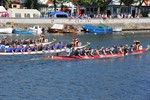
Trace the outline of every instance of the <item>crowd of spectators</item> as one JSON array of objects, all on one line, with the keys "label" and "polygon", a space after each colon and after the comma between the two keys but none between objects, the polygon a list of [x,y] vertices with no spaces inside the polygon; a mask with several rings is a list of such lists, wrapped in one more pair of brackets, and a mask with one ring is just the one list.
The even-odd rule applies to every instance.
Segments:
[{"label": "crowd of spectators", "polygon": [[[72,19],[76,18],[83,19],[88,19],[95,18],[104,19],[111,18],[109,19],[118,18],[139,18],[143,17],[142,14],[135,14],[134,16],[130,14],[122,13],[120,14],[113,15],[101,14],[95,14],[91,15],[87,14],[83,14],[72,16],[70,14],[69,18]],[[149,13],[149,15],[150,15],[150,14]]]}]

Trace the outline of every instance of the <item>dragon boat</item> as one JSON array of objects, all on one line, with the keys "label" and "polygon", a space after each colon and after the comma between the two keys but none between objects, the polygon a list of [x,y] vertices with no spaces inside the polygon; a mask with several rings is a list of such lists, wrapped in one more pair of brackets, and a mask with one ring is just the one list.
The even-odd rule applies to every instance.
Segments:
[{"label": "dragon boat", "polygon": [[129,55],[136,55],[141,54],[147,52],[150,47],[148,44],[147,48],[146,48],[139,50],[135,50],[135,51],[124,54],[122,53],[113,54],[109,54],[103,55],[105,54],[96,55],[98,54],[91,56],[92,55],[88,56],[62,56],[64,55],[60,56],[53,55],[49,56],[45,56],[42,58],[50,58],[54,60],[68,60],[83,59],[95,59],[106,58],[110,58],[123,57]]},{"label": "dragon boat", "polygon": [[109,58],[122,57],[125,55],[120,53],[118,54],[112,54],[100,55],[86,56],[48,56],[51,58],[55,60],[69,60],[82,59],[92,59],[105,58]]},{"label": "dragon boat", "polygon": [[[23,52],[0,52],[0,55],[34,55],[37,54],[35,55],[42,54],[54,54],[64,52],[69,48],[65,47],[61,49],[47,50],[37,51]],[[75,49],[79,48],[80,49],[85,47],[89,45],[91,43],[87,42],[85,45],[74,47]]]}]

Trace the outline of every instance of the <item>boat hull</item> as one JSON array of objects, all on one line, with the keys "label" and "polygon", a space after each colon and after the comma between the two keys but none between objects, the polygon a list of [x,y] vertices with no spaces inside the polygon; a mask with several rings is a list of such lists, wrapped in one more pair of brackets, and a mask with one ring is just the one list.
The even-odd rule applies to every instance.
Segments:
[{"label": "boat hull", "polygon": [[122,31],[122,27],[115,27],[117,28],[113,28],[113,32],[121,32]]},{"label": "boat hull", "polygon": [[52,59],[57,60],[69,60],[82,59],[94,59],[107,58],[111,58],[122,57],[125,55],[123,54],[109,54],[105,55],[101,55],[87,56],[51,56]]},{"label": "boat hull", "polygon": [[127,55],[136,55],[144,53],[148,50],[147,49],[143,49],[141,50],[137,50],[130,53],[125,54]]},{"label": "boat hull", "polygon": [[90,24],[84,24],[82,27],[84,31],[86,31],[90,33],[101,34],[105,34],[112,33],[113,32],[113,28],[111,27],[104,27],[94,26]]},{"label": "boat hull", "polygon": [[32,34],[33,31],[32,30],[28,30],[18,29],[14,29],[13,32],[15,34]]},{"label": "boat hull", "polygon": [[[69,60],[82,59],[94,59],[107,58],[113,58],[120,57],[124,57],[125,55],[121,53],[117,54],[111,54],[101,55],[87,56],[51,56],[52,59],[57,60]],[[131,53],[127,53],[126,56],[129,55],[136,55],[144,53],[148,50],[147,49],[143,49],[141,50],[137,50]]]},{"label": "boat hull", "polygon": [[0,55],[33,55],[46,54],[50,53],[51,54],[58,53],[65,52],[65,49],[59,49],[55,50],[51,50],[39,51],[23,52],[13,52],[15,53],[9,52],[0,52]]},{"label": "boat hull", "polygon": [[[7,55],[5,56],[10,55],[33,55],[46,54],[54,54],[64,52],[66,52],[67,48],[65,47],[62,49],[50,50],[38,51],[24,52],[13,52],[15,53],[9,52],[0,52],[0,55]],[[88,44],[81,46],[77,47],[73,47],[76,49],[79,48],[80,49],[85,47],[89,45],[90,44]]]},{"label": "boat hull", "polygon": [[11,34],[13,30],[13,28],[0,28],[0,33],[2,33]]}]

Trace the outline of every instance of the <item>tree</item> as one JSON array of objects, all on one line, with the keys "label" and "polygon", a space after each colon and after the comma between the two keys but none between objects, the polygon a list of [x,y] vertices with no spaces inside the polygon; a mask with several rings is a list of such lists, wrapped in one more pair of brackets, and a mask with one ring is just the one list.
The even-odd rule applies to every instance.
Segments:
[{"label": "tree", "polygon": [[4,7],[7,9],[8,9],[11,3],[11,0],[4,0],[3,3],[4,3]]},{"label": "tree", "polygon": [[123,12],[122,11],[122,4],[123,4],[125,0],[119,0],[120,4],[119,6],[120,10],[119,13]]},{"label": "tree", "polygon": [[39,0],[26,0],[25,5],[28,9],[38,9],[39,6],[38,1]]},{"label": "tree", "polygon": [[54,10],[55,11],[56,11],[57,5],[56,4],[56,0],[53,0]]},{"label": "tree", "polygon": [[106,8],[111,1],[112,0],[90,0],[91,3],[95,4],[98,8],[97,14],[100,14],[102,10],[103,14],[104,12],[106,9]]},{"label": "tree", "polygon": [[123,0],[123,3],[127,6],[129,6],[133,4],[134,2],[135,4],[135,0]]},{"label": "tree", "polygon": [[138,14],[142,13],[141,12],[141,7],[145,0],[136,0],[136,1],[138,4]]},{"label": "tree", "polygon": [[129,11],[130,7],[129,9],[130,5],[131,5],[136,2],[134,1],[136,0],[123,0],[123,2],[127,7],[128,5],[128,14],[129,12]]}]

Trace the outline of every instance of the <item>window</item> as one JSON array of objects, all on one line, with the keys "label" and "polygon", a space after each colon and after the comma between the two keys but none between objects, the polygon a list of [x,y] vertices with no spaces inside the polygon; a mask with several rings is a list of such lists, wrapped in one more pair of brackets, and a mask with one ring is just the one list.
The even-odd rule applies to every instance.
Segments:
[{"label": "window", "polygon": [[29,13],[25,13],[24,16],[24,18],[30,18],[30,14]]},{"label": "window", "polygon": [[38,14],[33,14],[33,18],[38,18]]},{"label": "window", "polygon": [[27,16],[26,12],[24,15],[24,18],[28,17]]},{"label": "window", "polygon": [[30,18],[30,14],[27,14],[27,18]]},{"label": "window", "polygon": [[15,5],[13,5],[13,8],[17,8],[17,6]]},{"label": "window", "polygon": [[21,18],[21,14],[19,13],[15,13],[15,17],[17,18]]}]

